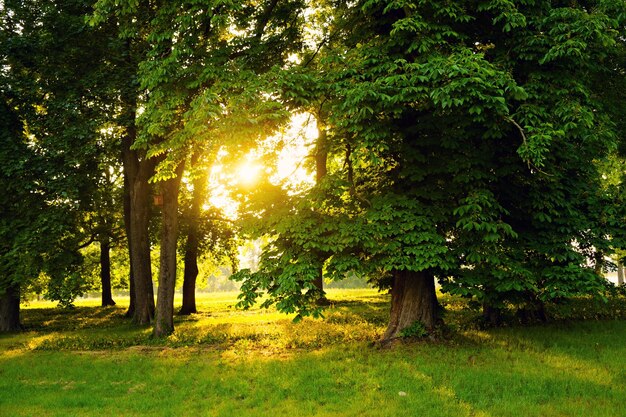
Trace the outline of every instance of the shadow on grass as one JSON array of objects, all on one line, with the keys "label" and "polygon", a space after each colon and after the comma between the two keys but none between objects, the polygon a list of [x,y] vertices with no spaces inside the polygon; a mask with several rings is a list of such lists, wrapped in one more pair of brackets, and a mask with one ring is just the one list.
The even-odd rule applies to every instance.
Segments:
[{"label": "shadow on grass", "polygon": [[114,307],[77,307],[69,309],[57,308],[40,308],[26,309],[22,311],[22,323],[25,330],[30,331],[58,331],[108,327],[114,327],[127,321],[124,316],[126,309],[123,307],[112,306]]}]

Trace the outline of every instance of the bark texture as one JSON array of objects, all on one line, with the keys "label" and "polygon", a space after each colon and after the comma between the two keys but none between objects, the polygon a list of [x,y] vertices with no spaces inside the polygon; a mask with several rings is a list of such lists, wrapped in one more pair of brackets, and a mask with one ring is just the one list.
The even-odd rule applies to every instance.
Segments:
[{"label": "bark texture", "polygon": [[21,329],[20,318],[20,290],[19,285],[14,284],[6,289],[5,293],[0,298],[0,332],[4,332],[17,331]]},{"label": "bark texture", "polygon": [[618,262],[617,267],[617,284],[621,286],[622,285],[624,284],[624,265],[620,262]]},{"label": "bark texture", "polygon": [[132,273],[132,277],[134,284],[135,299],[133,315],[133,322],[137,324],[148,324],[153,320],[155,308],[150,257],[149,222],[150,216],[150,188],[149,180],[154,173],[156,161],[148,158],[131,149],[135,136],[134,128],[128,128],[126,136],[123,140],[123,152],[124,172],[128,179],[130,195],[130,232],[129,236]]},{"label": "bark texture", "polygon": [[383,340],[388,340],[400,336],[402,330],[412,325],[417,321],[422,323],[427,330],[431,330],[436,326],[438,319],[437,313],[438,305],[436,295],[434,278],[433,274],[427,271],[414,272],[412,271],[394,271],[393,275],[391,310],[389,325],[384,335]]},{"label": "bark texture", "polygon": [[176,254],[178,234],[178,197],[179,189],[182,173],[182,164],[178,167],[176,177],[163,182],[161,188],[163,196],[162,217],[162,226],[160,260],[159,281],[156,314],[153,333],[157,338],[171,334],[174,330],[173,318],[174,312],[174,295],[176,280]]},{"label": "bark texture", "polygon": [[108,240],[105,239],[100,242],[100,275],[102,291],[102,306],[114,306],[116,304],[112,298],[111,283],[111,274],[110,251],[110,244]]}]

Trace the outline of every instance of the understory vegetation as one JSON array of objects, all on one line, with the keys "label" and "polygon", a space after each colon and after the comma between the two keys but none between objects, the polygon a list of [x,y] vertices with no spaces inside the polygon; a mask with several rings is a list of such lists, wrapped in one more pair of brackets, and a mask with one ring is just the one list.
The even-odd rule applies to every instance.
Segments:
[{"label": "understory vegetation", "polygon": [[482,329],[479,310],[468,308],[463,299],[442,296],[447,326],[440,334],[425,339],[407,338],[383,345],[374,343],[385,330],[389,314],[389,295],[369,290],[328,290],[331,305],[322,320],[305,319],[299,322],[272,309],[233,310],[236,293],[204,295],[197,300],[200,313],[177,318],[176,332],[166,338],[153,338],[150,327],[137,328],[123,319],[124,300],[113,307],[98,307],[95,299],[78,301],[76,309],[59,309],[38,301],[24,307],[24,332],[0,335],[0,414],[4,416],[196,415],[227,416],[267,415],[372,416],[542,416],[623,416],[626,412],[623,399],[626,395],[626,301],[621,294],[611,295],[606,303],[583,298],[546,306],[550,321],[546,326],[524,325],[512,314],[504,328]]}]

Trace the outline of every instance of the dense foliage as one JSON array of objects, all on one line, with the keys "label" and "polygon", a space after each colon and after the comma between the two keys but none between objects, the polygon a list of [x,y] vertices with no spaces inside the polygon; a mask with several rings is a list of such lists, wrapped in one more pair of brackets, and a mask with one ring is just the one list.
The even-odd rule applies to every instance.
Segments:
[{"label": "dense foliage", "polygon": [[[111,286],[109,249],[128,240],[132,300],[129,313],[139,325],[155,321],[156,336],[172,333],[178,249],[185,259],[185,294],[194,294],[198,257],[229,258],[235,270],[237,237],[267,240],[258,269],[244,269],[233,276],[243,284],[239,306],[248,308],[264,296],[263,306],[276,305],[280,311],[317,316],[324,295],[319,275],[331,281],[358,276],[392,292],[392,313],[387,337],[398,336],[405,327],[429,329],[439,322],[434,278],[443,291],[469,298],[483,306],[486,319],[496,324],[502,309],[510,305],[535,318],[544,318],[543,303],[584,294],[601,295],[606,285],[601,273],[613,267],[608,257],[620,258],[625,242],[621,157],[624,147],[623,101],[626,5],[622,0],[573,1],[513,0],[450,1],[432,0],[278,0],[230,2],[203,0],[140,2],[131,0],[2,2],[0,25],[1,182],[9,196],[2,201],[0,295],[45,283],[47,296],[67,305],[90,285],[81,250],[94,241],[100,245],[103,289]],[[308,113],[316,120],[318,136],[304,165],[316,177],[315,185],[295,187],[274,179],[269,165],[253,189],[236,190],[241,216],[236,225],[207,204],[207,178],[211,164],[234,164],[253,149],[275,164],[281,143],[266,138],[282,130],[294,113]],[[155,317],[149,226],[160,229],[159,298]],[[196,304],[191,299],[186,312],[194,313]],[[152,208],[152,193],[162,201]]]},{"label": "dense foliage", "polygon": [[[279,310],[318,314],[313,302],[318,296],[312,282],[315,272],[323,263],[328,279],[340,279],[355,269],[384,287],[391,284],[387,277],[399,271],[429,271],[437,276],[443,290],[473,298],[491,308],[500,308],[507,302],[541,312],[541,302],[581,294],[600,293],[604,280],[598,273],[605,256],[623,245],[621,192],[616,188],[606,189],[596,163],[614,151],[622,135],[605,96],[612,86],[601,80],[624,78],[614,62],[623,47],[620,35],[625,18],[623,1],[601,1],[588,4],[529,1],[442,2],[434,1],[367,1],[344,6],[334,18],[328,36],[334,41],[317,56],[329,113],[329,130],[334,158],[341,160],[322,185],[290,199],[255,231],[271,230],[276,238],[267,248],[259,272],[242,271],[244,296],[242,306],[249,306],[263,289],[271,294],[265,305],[276,303]],[[301,67],[289,75],[301,82]]]},{"label": "dense foliage", "polygon": [[7,206],[2,215],[3,227],[3,281],[10,280],[28,290],[28,285],[35,285],[40,293],[44,288],[48,297],[69,305],[84,289],[80,269],[82,258],[79,249],[95,237],[87,213],[96,213],[101,207],[98,195],[105,192],[99,186],[104,159],[110,155],[104,147],[101,129],[107,117],[108,86],[105,82],[107,45],[102,43],[106,29],[91,30],[83,20],[90,4],[83,2],[3,2],[1,21],[2,48],[0,55],[3,67],[0,85],[3,109],[3,188],[7,196],[3,201]]}]

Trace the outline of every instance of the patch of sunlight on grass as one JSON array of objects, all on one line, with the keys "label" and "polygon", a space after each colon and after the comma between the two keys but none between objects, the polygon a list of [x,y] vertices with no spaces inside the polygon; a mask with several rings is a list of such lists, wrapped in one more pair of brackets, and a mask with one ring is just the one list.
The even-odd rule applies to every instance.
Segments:
[{"label": "patch of sunlight on grass", "polygon": [[51,333],[40,336],[36,336],[30,339],[26,342],[25,347],[30,350],[34,350],[39,348],[42,344],[49,343],[53,342],[63,336],[58,333]]},{"label": "patch of sunlight on grass", "polygon": [[445,386],[438,386],[433,389],[434,393],[443,401],[447,403],[457,404],[460,409],[464,411],[463,415],[475,417],[491,417],[491,414],[484,411],[475,410],[469,403],[458,398],[457,394],[449,387]]},{"label": "patch of sunlight on grass", "polygon": [[[521,329],[494,330],[491,335],[484,332],[471,332],[477,339],[492,346],[496,346],[506,352],[511,352],[515,351],[522,352],[531,359],[536,366],[532,367],[525,366],[521,371],[537,375],[544,373],[549,369],[556,374],[561,374],[573,379],[608,387],[614,385],[616,376],[602,362],[598,363],[591,358],[601,356],[603,348],[599,339],[590,339],[583,336],[578,340],[565,341],[550,337],[550,329],[537,327],[524,329],[529,333],[541,330],[542,335],[537,335],[535,341],[521,337],[524,333]],[[562,351],[558,349],[559,343],[563,346],[573,346]],[[586,352],[581,356],[576,356],[577,352]],[[556,335],[564,332],[555,330]]]},{"label": "patch of sunlight on grass", "polygon": [[[607,369],[592,365],[587,361],[570,357],[563,354],[559,354],[546,352],[534,352],[536,361],[547,367],[551,368],[554,373],[565,375],[571,378],[575,378],[585,382],[590,382],[602,386],[610,387],[614,384],[613,375]],[[545,374],[545,370],[537,371]]]},{"label": "patch of sunlight on grass", "polygon": [[607,387],[613,385],[614,375],[604,367],[596,366],[588,360],[574,357],[570,355],[553,351],[546,348],[518,338],[508,338],[498,334],[495,335],[487,331],[470,331],[463,333],[482,345],[487,345],[498,348],[509,354],[514,351],[520,352],[529,357],[530,361],[534,366],[529,366],[527,362],[513,364],[517,371],[530,377],[542,375],[549,369],[556,374],[566,375],[570,378],[574,378],[584,382],[588,382]]}]

